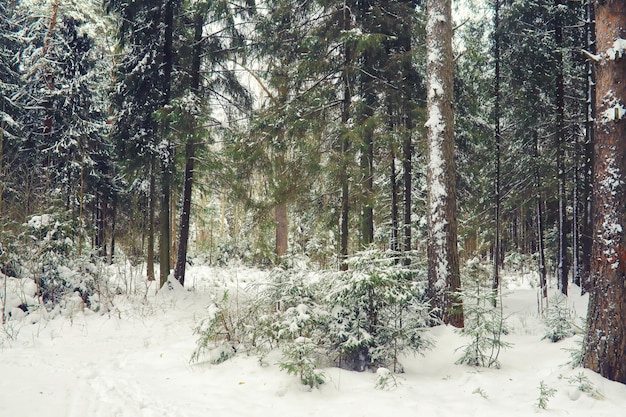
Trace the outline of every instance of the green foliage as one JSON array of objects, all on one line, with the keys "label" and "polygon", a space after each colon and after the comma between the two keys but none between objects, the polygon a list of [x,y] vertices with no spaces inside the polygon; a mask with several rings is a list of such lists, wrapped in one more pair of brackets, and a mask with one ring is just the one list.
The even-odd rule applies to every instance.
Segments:
[{"label": "green foliage", "polygon": [[306,270],[305,264],[293,259],[271,273],[269,281],[260,287],[247,288],[238,292],[238,302],[233,302],[227,293],[209,306],[207,317],[200,321],[194,332],[199,336],[191,359],[196,362],[205,357],[214,362],[221,362],[240,352],[263,355],[278,347],[282,352],[281,369],[298,376],[303,384],[313,387],[319,386],[325,378],[318,368],[331,362],[355,370],[364,370],[372,366],[388,366],[396,372],[402,371],[399,356],[406,353],[419,353],[433,344],[423,333],[429,322],[428,305],[422,301],[424,280],[415,270],[409,270],[395,264],[394,260],[377,251],[367,251],[351,260],[353,270],[341,273],[327,273]]},{"label": "green foliage", "polygon": [[539,389],[539,396],[537,400],[536,406],[541,409],[546,410],[549,399],[555,396],[557,390],[546,385],[541,379]]},{"label": "green foliage", "polygon": [[579,333],[580,329],[574,324],[572,314],[567,304],[567,297],[559,293],[553,298],[553,299],[547,310],[546,316],[544,320],[547,330],[543,338],[555,342],[565,339]]},{"label": "green foliage", "polygon": [[497,292],[492,289],[487,282],[487,268],[476,258],[468,262],[465,271],[466,276],[464,280],[465,286],[459,293],[462,299],[465,319],[465,327],[458,331],[469,338],[468,344],[462,347],[463,351],[462,357],[458,359],[456,363],[474,366],[499,368],[500,365],[498,359],[501,349],[510,347],[510,344],[501,339],[505,331],[505,326],[501,308],[495,306],[497,299]]},{"label": "green foliage", "polygon": [[567,379],[569,384],[573,385],[580,391],[586,394],[590,397],[599,400],[604,398],[604,396],[595,386],[583,372],[579,372],[579,373]]},{"label": "green foliage", "polygon": [[212,363],[220,363],[231,358],[235,355],[242,344],[244,348],[252,348],[255,344],[253,338],[254,332],[250,332],[250,326],[254,325],[254,318],[250,316],[254,306],[246,305],[247,310],[240,310],[235,302],[231,300],[228,292],[224,292],[220,299],[216,299],[207,309],[208,316],[201,320],[194,330],[194,334],[199,335],[196,348],[191,357],[191,362],[197,362],[206,357]]},{"label": "green foliage", "polygon": [[290,374],[298,376],[303,385],[307,385],[311,388],[317,388],[325,382],[325,374],[318,369],[318,361],[316,357],[319,355],[317,347],[310,338],[298,337],[282,349],[282,358],[279,364],[280,368]]},{"label": "green foliage", "polygon": [[385,390],[392,390],[398,387],[398,382],[393,372],[389,371],[389,369],[381,367],[377,369],[376,375],[377,375],[375,387],[376,389]]},{"label": "green foliage", "polygon": [[581,367],[583,364],[583,340],[580,336],[575,342],[577,347],[573,348],[563,349],[568,352],[570,356],[570,361],[567,363],[573,368]]},{"label": "green foliage", "polygon": [[327,337],[331,349],[337,351],[342,365],[352,369],[363,370],[372,366],[388,366],[397,372],[402,370],[399,360],[400,354],[408,352],[418,353],[431,346],[431,341],[422,333],[431,320],[428,307],[424,300],[425,280],[414,270],[408,269],[396,264],[395,259],[378,250],[368,250],[360,253],[349,259],[349,270],[338,274],[326,299],[331,316]]}]

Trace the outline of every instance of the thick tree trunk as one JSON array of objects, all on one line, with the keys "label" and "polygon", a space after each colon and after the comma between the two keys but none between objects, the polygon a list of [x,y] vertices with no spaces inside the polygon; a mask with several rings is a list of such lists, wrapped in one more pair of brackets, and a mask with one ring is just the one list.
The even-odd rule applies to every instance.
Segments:
[{"label": "thick tree trunk", "polygon": [[156,182],[155,163],[154,158],[151,158],[150,165],[150,174],[148,204],[148,232],[147,265],[147,277],[148,281],[155,281],[155,276],[154,262],[155,256],[154,250],[155,244],[155,228],[156,196]]},{"label": "thick tree trunk", "polygon": [[[175,278],[184,286],[187,257],[190,226],[191,202],[193,189],[195,154],[195,132],[191,132],[186,145],[184,184],[182,202],[182,209],[180,215],[178,245],[176,263],[174,273]],[[200,87],[200,74],[202,47],[202,33],[204,25],[204,16],[198,11],[194,17],[194,42],[191,73],[191,87],[194,92],[198,94]]]},{"label": "thick tree trunk", "polygon": [[433,307],[437,308],[438,316],[444,323],[463,328],[463,313],[455,294],[460,288],[459,260],[458,256],[454,152],[453,73],[451,0],[427,0],[427,23],[426,27],[427,45],[427,95],[428,119],[426,123],[429,152],[428,169],[428,267],[429,287],[428,294]]},{"label": "thick tree trunk", "polygon": [[592,250],[592,286],[587,318],[588,324],[583,351],[583,365],[611,380],[626,383],[626,284],[626,253],[624,232],[626,228],[626,124],[626,85],[623,81],[626,76],[626,57],[623,52],[626,41],[626,3],[622,0],[607,0],[595,3],[597,16],[596,37],[600,59],[596,66],[597,83],[596,87],[597,117],[595,130],[593,198],[593,210],[594,234]]},{"label": "thick tree trunk", "polygon": [[[347,259],[348,255],[349,233],[349,185],[350,179],[348,175],[348,152],[350,145],[349,137],[346,131],[342,133],[340,154],[341,160],[340,165],[341,203],[340,226],[340,247],[339,266],[340,270],[344,271],[348,269]],[[343,87],[343,95],[341,119],[342,127],[347,130],[350,117],[351,107],[351,78],[349,69],[352,61],[352,52],[349,44],[345,41],[344,46],[344,66],[342,75]],[[343,27],[346,32],[351,28],[351,16],[349,7],[343,7]]]},{"label": "thick tree trunk", "polygon": [[[585,141],[583,157],[584,158],[583,169],[583,194],[581,198],[583,205],[581,236],[581,262],[580,271],[581,290],[583,294],[590,291],[591,254],[593,237],[592,232],[593,225],[591,205],[592,203],[591,186],[593,175],[593,146],[594,140],[595,102],[595,69],[591,60],[587,61],[587,105],[585,129]],[[595,31],[595,11],[594,0],[587,0],[586,5],[586,22],[585,29],[586,33],[587,49],[592,54],[596,54]]]},{"label": "thick tree trunk", "polygon": [[[160,272],[160,286],[162,287],[166,282],[170,272],[170,251],[171,239],[170,216],[171,187],[173,170],[173,151],[172,146],[168,141],[166,153],[161,162],[162,166],[160,221],[160,248],[159,252]],[[165,0],[164,9],[164,36],[163,59],[163,107],[167,106],[170,102],[171,80],[171,76],[173,68],[173,43],[174,9],[174,0]],[[168,135],[168,129],[165,121],[161,129],[161,133],[164,137]]]},{"label": "thick tree trunk", "polygon": [[562,0],[554,0],[557,10],[555,18],[555,42],[556,46],[555,57],[557,64],[556,89],[556,115],[557,119],[556,144],[556,156],[558,187],[558,241],[557,264],[557,280],[558,286],[562,294],[567,295],[568,289],[568,276],[567,235],[568,230],[567,223],[565,184],[566,177],[565,166],[565,135],[564,122],[565,116],[564,93],[563,54],[561,50],[563,45],[563,33],[561,13],[559,8],[562,4]]},{"label": "thick tree trunk", "polygon": [[[494,185],[494,220],[495,224],[494,233],[493,256],[493,271],[492,290],[498,291],[500,284],[500,252],[501,196],[501,151],[500,100],[500,32],[500,0],[495,0],[494,5],[494,59],[495,63],[494,74],[494,110],[495,144],[495,162]],[[494,297],[494,307],[496,302],[496,297]]]},{"label": "thick tree trunk", "polygon": [[534,176],[536,199],[536,219],[537,243],[538,263],[540,291],[542,299],[547,299],[548,294],[547,287],[547,273],[545,259],[544,228],[542,203],[541,192],[541,179],[539,173],[539,145],[537,132],[534,132]]},{"label": "thick tree trunk", "polygon": [[[363,197],[362,196],[361,229],[361,244],[362,248],[366,248],[374,242],[374,217],[373,213],[374,183],[374,142],[373,144],[374,133],[372,128],[368,124],[372,123],[370,119],[373,116],[372,111],[374,104],[374,98],[371,91],[366,93],[365,106],[366,108],[362,116],[362,120],[364,127],[363,132],[361,154],[361,174],[362,178],[361,185]],[[368,89],[372,87],[371,86],[363,88]]]},{"label": "thick tree trunk", "polygon": [[[363,54],[360,76],[360,93],[363,98],[363,103],[359,119],[361,131],[361,156],[360,160],[361,176],[361,248],[368,248],[374,242],[374,212],[373,208],[374,198],[374,124],[372,119],[374,115],[374,110],[377,104],[377,95],[374,75],[377,71],[373,50],[367,46]],[[373,31],[372,24],[372,0],[361,0],[357,2],[358,8],[358,19],[366,31]]]},{"label": "thick tree trunk", "polygon": [[187,257],[188,246],[190,227],[190,222],[191,204],[193,185],[194,164],[195,152],[195,144],[191,138],[186,145],[186,161],[184,179],[184,185],[182,201],[182,207],[180,217],[178,243],[176,263],[174,271],[175,278],[184,286]]},{"label": "thick tree trunk", "polygon": [[[396,156],[392,146],[390,154],[391,158],[390,164],[391,206],[391,238],[390,247],[391,251],[395,252],[394,256],[396,256],[400,249],[399,240],[399,218],[398,195],[398,190],[396,166]],[[400,258],[396,258],[397,263]],[[394,128],[391,125],[390,128]]]},{"label": "thick tree trunk", "polygon": [[170,234],[170,207],[171,189],[170,191],[171,176],[167,169],[163,169],[162,173],[162,177],[159,219],[160,233],[159,251],[160,275],[160,288],[164,285],[170,273],[170,243],[171,239]]},{"label": "thick tree trunk", "polygon": [[403,196],[404,200],[404,216],[403,223],[404,235],[403,250],[405,253],[403,260],[403,265],[410,265],[411,261],[410,253],[412,249],[412,166],[413,150],[412,135],[414,127],[414,121],[412,104],[411,100],[412,90],[415,86],[416,82],[412,59],[412,46],[411,42],[412,38],[413,26],[410,19],[407,19],[406,31],[401,37],[400,43],[409,58],[404,60],[403,66],[404,80],[404,92],[402,93],[404,126],[403,151],[403,172],[404,192]]}]

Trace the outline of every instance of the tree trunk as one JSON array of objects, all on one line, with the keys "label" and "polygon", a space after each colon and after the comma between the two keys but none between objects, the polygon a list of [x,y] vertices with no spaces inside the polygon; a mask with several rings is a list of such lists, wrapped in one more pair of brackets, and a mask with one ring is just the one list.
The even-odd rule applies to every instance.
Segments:
[{"label": "tree trunk", "polygon": [[557,280],[558,286],[562,294],[567,295],[568,289],[568,268],[567,245],[567,220],[565,186],[566,173],[565,170],[565,137],[564,120],[565,116],[564,107],[564,81],[563,54],[561,50],[563,45],[563,33],[561,12],[559,8],[562,4],[562,0],[555,0],[555,4],[557,10],[555,18],[555,42],[556,46],[555,57],[557,64],[556,91],[556,115],[557,119],[556,144],[556,156],[558,187],[558,241],[557,264]]},{"label": "tree trunk", "polygon": [[[592,250],[593,233],[592,231],[593,225],[591,205],[592,201],[591,186],[593,175],[593,155],[595,108],[595,92],[596,88],[595,81],[595,69],[591,60],[587,60],[587,77],[586,81],[587,93],[587,106],[586,113],[583,173],[583,194],[581,198],[583,205],[581,236],[581,291],[583,294],[590,291],[591,252]],[[585,27],[586,35],[587,49],[591,54],[596,54],[595,29],[595,8],[593,0],[587,0],[586,5],[586,22]]]},{"label": "tree trunk", "polygon": [[112,203],[111,212],[111,230],[110,232],[111,238],[109,262],[111,265],[115,260],[116,228],[116,210],[117,212],[116,203],[116,199],[114,199]]},{"label": "tree trunk", "polygon": [[[390,165],[391,205],[391,237],[390,248],[392,252],[395,252],[394,257],[396,257],[396,264],[400,258],[397,258],[400,248],[399,243],[399,218],[398,195],[398,190],[396,166],[396,161],[395,163],[396,156],[392,144],[390,154],[391,158]],[[391,125],[390,129],[394,129]]]},{"label": "tree trunk", "polygon": [[[160,286],[162,287],[166,282],[170,272],[170,244],[171,246],[170,209],[171,189],[173,165],[173,151],[171,143],[167,140],[167,149],[161,162],[162,166],[162,170],[160,220],[160,249],[159,253],[160,271]],[[173,37],[174,15],[174,0],[166,0],[164,6],[164,23],[163,70],[163,108],[170,103],[171,77],[173,66]],[[163,126],[161,126],[161,133],[165,138],[168,134],[167,122],[163,122]]]},{"label": "tree trunk", "polygon": [[160,288],[164,285],[169,275],[170,271],[170,202],[171,192],[170,188],[171,178],[170,174],[164,166],[162,173],[162,177],[159,219],[160,233],[159,252],[160,274]]},{"label": "tree trunk", "polygon": [[190,139],[186,145],[186,161],[184,179],[184,185],[182,201],[182,207],[180,215],[178,243],[176,263],[174,273],[175,278],[184,286],[187,257],[188,246],[190,227],[190,218],[194,168],[195,146],[193,139]]},{"label": "tree trunk", "polygon": [[150,162],[150,178],[148,202],[148,232],[147,265],[147,277],[148,281],[154,281],[155,279],[154,261],[155,257],[154,249],[155,245],[155,230],[156,194],[156,184],[155,161],[153,156]]},{"label": "tree trunk", "polygon": [[593,199],[593,212],[594,233],[592,252],[592,285],[587,318],[588,326],[583,349],[583,365],[611,380],[626,383],[626,281],[626,254],[624,233],[626,226],[626,124],[624,104],[626,100],[626,57],[622,56],[624,49],[617,41],[626,42],[626,3],[622,0],[607,0],[596,3],[596,37],[600,60],[596,65],[597,83],[596,87],[597,119],[595,129]]},{"label": "tree trunk", "polygon": [[575,138],[574,149],[574,178],[572,204],[572,259],[572,282],[579,287],[581,286],[580,273],[580,186],[580,158],[581,150],[578,132],[573,132]]},{"label": "tree trunk", "polygon": [[[182,210],[180,216],[177,256],[174,275],[177,280],[184,286],[189,236],[191,205],[193,186],[193,182],[195,155],[195,132],[190,132],[186,146],[184,182]],[[200,12],[196,12],[194,19],[194,42],[191,73],[191,88],[195,93],[199,93],[200,85],[200,75],[202,44],[202,33],[204,25],[204,17]]]},{"label": "tree trunk", "polygon": [[459,260],[458,256],[454,152],[453,74],[451,0],[427,0],[427,22],[426,26],[427,46],[427,96],[428,118],[426,124],[429,156],[428,165],[428,269],[429,285],[428,294],[433,306],[438,309],[437,315],[444,323],[463,328],[463,312],[455,294],[460,288]]},{"label": "tree trunk", "polygon": [[[373,129],[367,125],[372,123],[371,118],[373,116],[372,112],[374,104],[374,98],[372,92],[366,93],[365,104],[366,108],[362,117],[363,132],[361,154],[361,173],[362,179],[361,184],[363,196],[362,200],[361,237],[361,244],[362,248],[366,248],[372,244],[374,240],[374,222],[373,209],[374,189],[373,185],[374,165],[373,161],[374,157]],[[372,87],[364,87],[368,89]]]},{"label": "tree trunk", "polygon": [[[360,85],[363,102],[359,121],[361,132],[361,156],[360,160],[361,176],[361,248],[368,248],[374,241],[374,213],[373,209],[374,197],[374,124],[373,120],[374,110],[377,104],[376,88],[374,76],[376,72],[374,55],[372,47],[366,47],[362,57]],[[373,4],[371,0],[362,0],[357,2],[359,9],[358,18],[365,31],[372,31],[372,10]]]},{"label": "tree trunk", "polygon": [[[348,269],[347,259],[348,255],[349,231],[349,185],[350,179],[348,175],[348,152],[350,143],[347,131],[342,132],[341,145],[340,179],[341,187],[341,204],[340,227],[340,261],[339,266],[340,270],[344,271]],[[341,121],[343,129],[347,130],[350,117],[351,101],[351,78],[349,69],[352,59],[352,54],[350,46],[346,40],[344,43],[344,65],[342,77],[344,91],[343,95]],[[351,27],[351,18],[350,9],[344,6],[343,11],[343,27],[347,32]]]},{"label": "tree trunk", "polygon": [[278,203],[275,207],[276,237],[276,254],[280,257],[286,255],[288,250],[288,212],[287,203],[283,201],[283,202]]},{"label": "tree trunk", "polygon": [[[500,32],[500,0],[495,0],[494,5],[494,59],[495,63],[494,82],[494,110],[495,144],[495,162],[494,185],[494,200],[495,210],[494,217],[495,225],[494,236],[493,273],[492,290],[498,291],[500,284],[500,238],[501,196],[501,141],[500,110]],[[495,305],[497,297],[493,297],[494,307]]]},{"label": "tree trunk", "polygon": [[547,287],[547,273],[545,261],[544,229],[541,190],[541,179],[539,173],[539,149],[538,136],[537,132],[534,132],[534,176],[536,199],[537,250],[538,256],[538,263],[541,297],[543,299],[547,299],[548,294]]},{"label": "tree trunk", "polygon": [[[2,218],[3,206],[4,178],[3,180],[4,166],[4,146],[3,148],[4,142],[4,130],[6,126],[6,122],[3,118],[0,122],[0,218]],[[5,103],[3,98],[2,103],[2,112],[5,112]]]}]

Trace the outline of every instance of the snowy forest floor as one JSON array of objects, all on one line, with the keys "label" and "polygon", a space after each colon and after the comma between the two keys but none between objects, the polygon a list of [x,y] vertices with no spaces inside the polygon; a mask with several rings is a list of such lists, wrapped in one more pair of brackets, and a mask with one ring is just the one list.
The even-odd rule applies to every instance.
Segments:
[{"label": "snowy forest floor", "polygon": [[[509,276],[504,279],[508,295],[503,299],[510,332],[504,340],[514,345],[500,354],[501,370],[454,365],[466,340],[452,328],[440,326],[428,330],[437,345],[423,356],[407,357],[403,362],[405,373],[397,375],[397,387],[389,390],[375,389],[376,374],[371,372],[356,373],[335,368],[324,369],[328,381],[319,389],[309,390],[295,377],[280,371],[272,354],[265,358],[265,367],[253,356],[240,356],[219,365],[189,363],[197,339],[192,330],[206,313],[212,295],[218,288],[234,288],[262,279],[266,273],[239,266],[221,269],[196,266],[187,273],[188,288],[171,291],[137,290],[135,295],[116,295],[112,311],[104,315],[77,308],[49,317],[26,316],[9,321],[0,335],[0,417],[109,417],[302,416],[451,416],[512,417],[546,413],[553,416],[617,417],[626,411],[626,385],[610,382],[589,371],[569,367],[570,353],[566,350],[579,348],[580,335],[555,343],[542,339],[546,329],[537,311],[537,293],[527,276]],[[544,410],[537,407],[541,381],[556,391]],[[585,315],[587,297],[569,296],[568,307],[578,316]],[[594,398],[578,388],[583,382],[598,393]],[[129,285],[127,273],[125,277],[121,285]]]}]

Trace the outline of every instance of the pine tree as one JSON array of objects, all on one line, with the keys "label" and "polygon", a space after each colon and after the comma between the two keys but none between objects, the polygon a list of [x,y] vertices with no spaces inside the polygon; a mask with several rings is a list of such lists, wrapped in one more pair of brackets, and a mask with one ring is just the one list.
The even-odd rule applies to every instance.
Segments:
[{"label": "pine tree", "polygon": [[129,171],[143,171],[149,173],[149,213],[148,278],[154,280],[153,257],[153,228],[157,197],[156,182],[156,169],[160,172],[159,212],[160,220],[160,285],[164,284],[170,271],[170,200],[174,162],[173,147],[168,137],[168,119],[163,114],[163,109],[171,102],[172,72],[175,57],[173,51],[174,17],[178,3],[171,0],[148,0],[140,1],[110,0],[106,2],[108,12],[118,13],[120,17],[118,36],[122,57],[116,68],[118,78],[113,100],[116,109],[113,133],[116,140],[118,152],[126,161]]},{"label": "pine tree", "polygon": [[14,37],[30,41],[20,46],[21,77],[19,88],[13,97],[22,109],[20,119],[26,139],[19,145],[17,166],[23,165],[25,170],[34,170],[43,178],[42,187],[58,191],[41,195],[41,202],[54,203],[45,196],[51,194],[78,220],[76,226],[83,230],[86,224],[77,224],[88,218],[87,203],[91,201],[91,197],[106,187],[113,188],[111,168],[113,164],[108,151],[106,120],[107,101],[103,86],[108,72],[107,61],[100,58],[103,51],[102,44],[90,36],[101,19],[92,2],[83,3],[79,10],[76,4],[62,4],[55,1],[40,3],[40,13],[33,13],[33,8],[19,7],[16,12],[22,20],[22,25]]},{"label": "pine tree", "polygon": [[20,129],[18,122],[19,118],[19,112],[14,102],[10,99],[18,89],[19,77],[19,68],[14,58],[17,48],[16,42],[11,35],[15,30],[14,12],[15,2],[3,2],[0,6],[0,43],[2,47],[0,51],[0,216],[3,215],[4,207],[5,191],[11,188],[12,181],[18,179],[11,176],[12,169],[7,168],[12,165],[10,157],[16,153],[12,150],[18,140],[16,135]]},{"label": "pine tree", "polygon": [[451,4],[449,0],[428,0],[426,4],[427,14],[426,32],[427,40],[427,93],[428,119],[426,123],[429,152],[428,197],[428,213],[429,235],[428,245],[429,273],[429,297],[434,307],[439,309],[438,317],[445,323],[463,328],[463,316],[462,309],[455,305],[454,293],[460,289],[460,278],[457,239],[457,231],[454,152],[453,99],[453,72]]},{"label": "pine tree", "polygon": [[624,284],[626,255],[624,237],[624,229],[626,225],[626,201],[623,197],[626,183],[626,109],[623,104],[626,99],[626,86],[621,81],[626,74],[626,39],[622,38],[626,20],[626,3],[618,0],[608,0],[603,2],[596,2],[596,28],[597,54],[593,55],[597,77],[596,98],[598,116],[595,126],[593,204],[594,212],[594,236],[592,252],[592,287],[587,318],[588,322],[583,351],[583,364],[605,377],[626,384],[626,288]]}]

